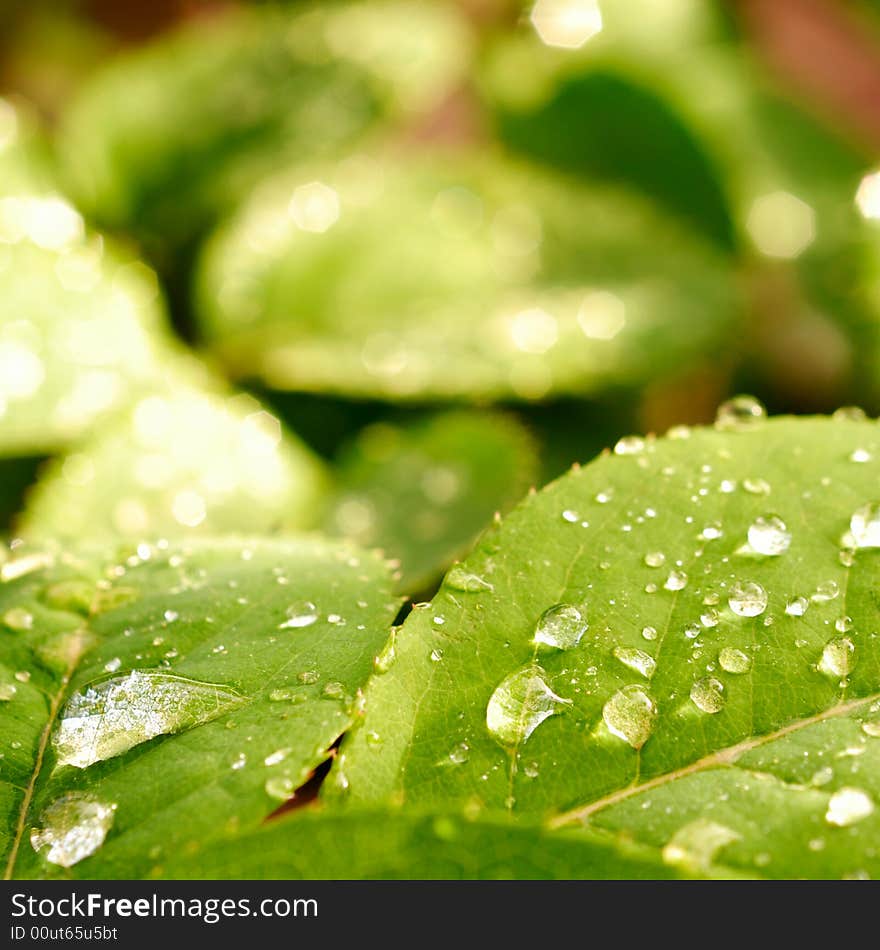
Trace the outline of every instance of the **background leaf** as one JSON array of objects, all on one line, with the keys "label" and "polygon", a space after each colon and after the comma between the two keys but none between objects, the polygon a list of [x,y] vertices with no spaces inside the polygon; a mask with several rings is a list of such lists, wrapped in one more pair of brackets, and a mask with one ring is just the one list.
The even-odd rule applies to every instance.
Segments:
[{"label": "background leaf", "polygon": [[875,466],[880,444],[878,425],[853,418],[763,421],[753,401],[720,410],[720,430],[678,430],[663,440],[623,439],[614,452],[559,480],[521,505],[448,575],[433,603],[415,609],[396,637],[387,673],[373,679],[367,694],[367,716],[336,762],[336,789],[355,802],[397,801],[414,806],[466,801],[475,808],[625,829],[637,839],[670,846],[667,860],[712,861],[771,876],[827,866],[809,855],[827,846],[839,856],[828,868],[876,874],[873,752],[879,660],[873,635],[880,538]]},{"label": "background leaf", "polygon": [[354,719],[357,693],[367,676],[397,608],[383,561],[349,546],[316,540],[203,542],[187,547],[138,545],[136,552],[113,563],[17,549],[1,567],[0,614],[6,629],[0,636],[3,754],[0,764],[1,849],[7,876],[138,877],[191,840],[203,842],[255,824],[298,788]]},{"label": "background leaf", "polygon": [[365,429],[340,460],[339,490],[325,523],[329,534],[349,537],[364,547],[377,547],[402,563],[399,588],[416,593],[438,576],[456,556],[464,553],[482,529],[489,524],[495,512],[509,509],[533,482],[537,467],[530,435],[508,416],[450,411],[404,427],[380,422]]}]

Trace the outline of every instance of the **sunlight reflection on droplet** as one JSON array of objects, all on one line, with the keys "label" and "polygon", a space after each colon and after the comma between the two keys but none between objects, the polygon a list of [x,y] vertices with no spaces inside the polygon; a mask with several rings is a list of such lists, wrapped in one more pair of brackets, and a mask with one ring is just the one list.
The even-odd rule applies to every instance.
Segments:
[{"label": "sunlight reflection on droplet", "polygon": [[322,182],[316,181],[295,188],[287,211],[296,225],[302,230],[315,233],[324,233],[336,223],[340,215],[339,197],[335,190]]},{"label": "sunlight reflection on droplet", "polygon": [[9,399],[22,399],[30,397],[39,389],[45,378],[45,371],[43,363],[39,356],[29,348],[21,344],[11,342],[0,342],[0,396]]},{"label": "sunlight reflection on droplet", "polygon": [[596,0],[537,0],[532,10],[530,19],[539,37],[545,45],[569,49],[579,48],[601,31],[603,25],[601,12]]},{"label": "sunlight reflection on droplet", "polygon": [[201,495],[191,490],[185,490],[178,493],[175,497],[172,504],[172,513],[176,521],[187,527],[196,527],[204,521],[207,511],[205,502]]},{"label": "sunlight reflection on droplet", "polygon": [[866,218],[872,220],[880,220],[880,170],[866,175],[861,181],[856,192],[855,201],[860,213]]},{"label": "sunlight reflection on droplet", "polygon": [[544,353],[557,343],[558,337],[557,321],[553,316],[539,307],[522,310],[510,319],[510,335],[515,347],[523,352],[539,354]]},{"label": "sunlight reflection on droplet", "polygon": [[798,257],[815,239],[815,213],[812,207],[788,192],[779,191],[758,197],[750,208],[747,219],[747,228],[757,248],[767,256],[789,259]]},{"label": "sunlight reflection on droplet", "polygon": [[577,315],[578,324],[585,335],[590,339],[611,340],[622,330],[626,322],[625,307],[622,301],[615,294],[605,291],[592,291],[585,296]]}]

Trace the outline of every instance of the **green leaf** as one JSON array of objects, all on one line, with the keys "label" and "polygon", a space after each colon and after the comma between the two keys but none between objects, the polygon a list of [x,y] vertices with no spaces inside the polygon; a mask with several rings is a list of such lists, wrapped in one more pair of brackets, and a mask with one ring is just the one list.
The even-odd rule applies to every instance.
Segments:
[{"label": "green leaf", "polygon": [[31,492],[18,528],[24,536],[74,539],[172,537],[188,533],[270,532],[279,528],[311,527],[322,507],[327,478],[321,462],[252,396],[190,386],[178,380],[174,385],[148,393],[99,427],[72,453],[51,463]]},{"label": "green leaf", "polygon": [[340,490],[326,519],[327,532],[348,537],[364,547],[377,547],[402,563],[402,575],[398,586],[404,591],[418,592],[436,578],[457,556],[465,552],[496,512],[508,510],[534,482],[536,459],[528,433],[509,417],[471,412],[449,412],[403,427],[381,422],[366,428],[340,461]]},{"label": "green leaf", "polygon": [[184,547],[141,545],[115,563],[71,554],[15,549],[0,569],[0,721],[3,735],[0,768],[0,851],[7,876],[139,877],[180,849],[254,826],[301,785],[356,715],[357,698],[398,606],[391,596],[388,573],[380,557],[318,539],[249,542],[213,539]]},{"label": "green leaf", "polygon": [[154,274],[140,263],[124,261],[97,236],[86,234],[81,216],[61,198],[46,194],[17,193],[0,200],[0,451],[0,455],[35,455],[57,450],[84,434],[101,417],[122,404],[156,377],[172,346],[163,323],[163,311]]},{"label": "green leaf", "polygon": [[373,4],[346,4],[306,12],[285,10],[238,11],[199,21],[106,66],[88,83],[64,121],[60,149],[76,199],[104,226],[125,228],[138,234],[154,248],[178,245],[196,236],[266,173],[295,157],[332,154],[352,146],[382,114],[399,107],[416,109],[430,105],[459,75],[467,48],[460,19],[445,6],[388,2]]},{"label": "green leaf", "polygon": [[427,158],[295,169],[266,184],[207,248],[199,280],[200,320],[205,335],[235,374],[262,377],[270,386],[399,400],[452,399],[539,399],[551,393],[591,393],[616,384],[636,384],[674,370],[708,350],[737,324],[738,298],[727,264],[636,198],[603,190],[596,192],[533,167],[483,154],[433,160]]},{"label": "green leaf", "polygon": [[496,819],[470,820],[454,815],[372,810],[355,813],[323,812],[309,809],[266,825],[259,829],[173,859],[155,868],[153,876],[177,879],[424,879],[575,879],[579,878],[660,879],[678,876],[682,873],[663,864],[657,851],[634,845],[623,836],[559,832],[551,833],[539,826],[518,826]]},{"label": "green leaf", "polygon": [[880,752],[880,650],[877,639],[880,524],[876,475],[880,428],[849,411],[835,418],[764,420],[756,403],[745,398],[719,411],[719,429],[679,429],[663,440],[626,438],[610,453],[526,500],[447,576],[433,603],[414,610],[386,652],[385,673],[370,682],[363,724],[344,744],[332,788],[354,802],[392,801],[433,808],[468,802],[471,808],[625,832],[637,841],[665,848],[665,860],[699,866],[711,863],[772,877],[878,873],[880,770],[872,764]]}]

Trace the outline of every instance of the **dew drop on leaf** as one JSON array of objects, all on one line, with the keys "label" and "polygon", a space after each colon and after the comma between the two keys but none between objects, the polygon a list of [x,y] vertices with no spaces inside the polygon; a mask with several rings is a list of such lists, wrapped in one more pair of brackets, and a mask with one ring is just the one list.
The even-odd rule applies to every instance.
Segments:
[{"label": "dew drop on leaf", "polygon": [[726,846],[738,840],[742,836],[726,826],[706,818],[699,818],[685,825],[676,832],[663,848],[662,855],[664,862],[670,865],[707,870],[719,851]]},{"label": "dew drop on leaf", "polygon": [[728,603],[732,611],[739,616],[746,617],[754,617],[763,613],[767,607],[768,597],[766,590],[759,583],[752,581],[736,581],[732,587],[728,599]]},{"label": "dew drop on leaf", "polygon": [[0,702],[6,702],[11,701],[17,692],[17,688],[14,683],[4,682],[6,683],[0,683]]},{"label": "dew drop on leaf", "polygon": [[748,541],[750,546],[755,552],[767,556],[778,556],[784,554],[789,548],[792,536],[788,530],[784,521],[776,515],[768,514],[757,518],[750,526],[748,530]]},{"label": "dew drop on leaf", "polygon": [[533,642],[560,649],[569,649],[577,646],[588,627],[586,619],[581,609],[569,604],[559,604],[549,608],[541,615],[534,633]]},{"label": "dew drop on leaf", "polygon": [[286,801],[293,797],[295,792],[295,783],[290,777],[284,776],[271,776],[264,782],[264,788],[267,795],[272,798],[279,801]]},{"label": "dew drop on leaf", "polygon": [[839,827],[846,827],[854,824],[869,816],[874,810],[874,803],[867,793],[860,789],[849,787],[843,787],[833,793],[828,803],[825,819],[827,823]]},{"label": "dew drop on leaf", "polygon": [[850,528],[852,538],[857,548],[880,548],[880,502],[871,502],[860,507],[851,515]]},{"label": "dew drop on leaf", "polygon": [[716,714],[725,706],[724,685],[717,679],[713,677],[706,677],[695,682],[692,686],[690,692],[690,697],[695,706],[702,712],[709,714]]},{"label": "dew drop on leaf", "polygon": [[286,613],[288,619],[279,625],[279,629],[303,628],[314,624],[318,618],[318,612],[315,604],[310,601],[299,601],[288,606]]},{"label": "dew drop on leaf", "polygon": [[644,563],[649,567],[655,568],[663,565],[666,559],[664,554],[658,551],[646,553],[644,557]]},{"label": "dew drop on leaf", "polygon": [[642,453],[645,447],[645,441],[642,437],[635,435],[629,435],[619,439],[614,448],[614,453],[619,456],[626,455],[636,455]]},{"label": "dew drop on leaf", "polygon": [[749,395],[739,395],[721,404],[716,413],[715,428],[722,431],[733,431],[749,429],[754,427],[766,418],[766,410],[759,400]]},{"label": "dew drop on leaf", "polygon": [[243,702],[243,697],[231,688],[154,671],[134,671],[126,675],[97,682],[70,698],[63,710],[51,743],[59,764],[84,768],[94,763],[119,755],[144,742],[161,735],[177,733],[212,720]]},{"label": "dew drop on leaf", "polygon": [[689,579],[685,572],[677,570],[672,570],[669,574],[664,584],[664,589],[672,591],[679,591],[685,588]]},{"label": "dew drop on leaf", "polygon": [[657,708],[655,702],[642,687],[635,685],[628,685],[617,691],[604,705],[602,715],[605,724],[613,735],[626,742],[634,749],[640,749],[650,737],[657,717]]},{"label": "dew drop on leaf", "polygon": [[34,624],[34,618],[32,613],[23,607],[14,607],[7,610],[3,615],[2,620],[6,627],[17,632],[23,632],[32,629]]},{"label": "dew drop on leaf", "polygon": [[456,590],[464,592],[475,593],[486,591],[491,591],[494,589],[493,585],[477,574],[463,569],[460,565],[456,565],[448,573],[446,579],[446,584]]},{"label": "dew drop on leaf", "polygon": [[818,666],[819,671],[828,676],[839,679],[846,677],[853,669],[855,665],[855,645],[850,638],[845,636],[832,639],[825,645]]},{"label": "dew drop on leaf", "polygon": [[92,855],[101,847],[113,823],[116,804],[101,801],[87,793],[71,792],[60,797],[45,808],[40,817],[41,828],[31,830],[30,839],[32,847],[51,863],[67,868]]},{"label": "dew drop on leaf", "polygon": [[649,679],[656,673],[656,661],[651,655],[641,649],[617,646],[613,651],[613,656],[629,669]]},{"label": "dew drop on leaf", "polygon": [[729,647],[725,647],[719,652],[718,661],[721,668],[726,672],[734,674],[742,674],[747,673],[751,666],[751,660],[749,656],[741,650]]},{"label": "dew drop on leaf", "polygon": [[525,742],[546,719],[560,711],[560,706],[569,705],[571,700],[564,699],[553,692],[545,681],[546,672],[539,666],[531,665],[510,675],[502,681],[493,693],[487,705],[486,722],[489,731],[498,742],[505,746],[515,746]]},{"label": "dew drop on leaf", "polygon": [[839,586],[833,579],[825,582],[820,583],[817,587],[811,598],[812,602],[821,603],[829,602],[839,597]]},{"label": "dew drop on leaf", "polygon": [[785,613],[791,616],[801,617],[805,614],[809,606],[809,601],[804,596],[798,596],[791,599],[787,604],[785,608]]},{"label": "dew drop on leaf", "polygon": [[642,638],[648,641],[652,641],[656,640],[658,636],[658,632],[656,628],[652,626],[648,625],[642,628]]}]

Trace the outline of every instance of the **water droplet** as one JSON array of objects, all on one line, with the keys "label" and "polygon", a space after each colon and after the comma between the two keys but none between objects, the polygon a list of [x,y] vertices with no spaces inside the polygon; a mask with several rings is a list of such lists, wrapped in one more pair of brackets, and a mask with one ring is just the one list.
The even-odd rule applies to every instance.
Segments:
[{"label": "water droplet", "polygon": [[700,623],[705,628],[713,628],[718,625],[720,618],[718,611],[711,607],[703,612],[700,617]]},{"label": "water droplet", "polygon": [[655,552],[648,552],[644,557],[644,563],[648,566],[654,568],[662,566],[665,562],[666,558],[662,552],[657,551]]},{"label": "water droplet", "polygon": [[538,778],[539,774],[539,764],[533,761],[526,764],[523,769],[525,776],[530,779]]},{"label": "water droplet", "polygon": [[832,794],[828,804],[825,819],[827,823],[839,827],[846,827],[854,824],[869,816],[874,810],[874,804],[871,798],[861,789],[848,787],[843,787]]},{"label": "water droplet", "polygon": [[52,743],[59,764],[82,768],[121,754],[138,745],[160,735],[177,733],[210,721],[241,703],[244,698],[231,688],[153,671],[134,671],[126,675],[97,682],[71,698],[65,706]]},{"label": "water droplet", "polygon": [[580,514],[576,511],[572,509],[565,509],[562,513],[563,520],[569,523],[577,523],[580,519]]},{"label": "water droplet", "polygon": [[735,614],[745,617],[754,617],[763,613],[767,607],[768,599],[766,591],[759,583],[751,581],[742,582],[738,580],[731,589],[728,601],[729,607]]},{"label": "water droplet", "polygon": [[662,853],[663,860],[670,865],[705,870],[709,868],[719,851],[726,846],[738,840],[741,836],[732,829],[706,818],[699,818],[687,824],[678,830],[663,848]]},{"label": "water droplet", "polygon": [[720,539],[723,535],[723,528],[720,522],[710,522],[704,526],[700,536],[702,540],[706,540],[708,541]]},{"label": "water droplet", "polygon": [[604,704],[602,716],[606,726],[612,734],[628,743],[633,749],[640,749],[650,737],[657,715],[657,707],[653,700],[640,686],[630,685],[619,690]]},{"label": "water droplet", "polygon": [[743,480],[743,489],[748,493],[756,495],[769,495],[771,492],[771,487],[767,481],[761,478],[747,478]]},{"label": "water droplet", "polygon": [[688,639],[695,640],[700,634],[702,630],[701,625],[697,623],[690,623],[685,626],[684,631],[685,637]]},{"label": "water droplet", "polygon": [[433,662],[438,663],[442,661],[443,657],[442,651],[436,648],[431,651],[430,656],[430,660]]},{"label": "water droplet", "polygon": [[265,782],[264,787],[265,791],[271,798],[281,801],[286,801],[293,797],[295,793],[295,783],[290,777],[284,776],[271,776]]},{"label": "water droplet", "polygon": [[839,679],[846,677],[853,669],[855,665],[855,645],[849,637],[839,637],[831,640],[825,645],[818,667],[819,671],[829,676]]},{"label": "water droplet", "polygon": [[459,742],[448,755],[448,761],[454,765],[458,765],[466,763],[469,757],[469,745],[465,742]]},{"label": "water droplet", "polygon": [[320,673],[316,670],[305,670],[297,674],[297,678],[300,683],[308,685],[316,683],[320,678]]},{"label": "water droplet", "polygon": [[345,688],[343,684],[337,681],[327,682],[323,689],[322,694],[325,698],[335,699],[342,699],[345,695]]},{"label": "water droplet", "polygon": [[34,620],[33,613],[22,607],[12,607],[3,614],[3,623],[9,628],[18,632],[24,632],[33,628]]},{"label": "water droplet", "polygon": [[302,628],[314,624],[318,619],[318,612],[315,604],[310,601],[300,601],[288,606],[286,613],[288,619],[283,623],[279,625],[278,629]]},{"label": "water droplet", "polygon": [[840,633],[844,633],[849,632],[852,628],[852,618],[847,616],[836,619],[835,624],[835,629]]},{"label": "water droplet", "polygon": [[30,671],[23,670],[14,672],[14,677],[18,682],[22,683],[26,683],[30,681],[31,677]]},{"label": "water droplet", "polygon": [[678,570],[672,570],[669,574],[664,584],[664,589],[672,591],[678,591],[685,588],[689,579],[685,572]]},{"label": "water droplet", "polygon": [[690,691],[690,697],[695,706],[704,713],[713,714],[719,713],[725,704],[724,685],[717,678],[707,677],[694,682]]},{"label": "water droplet", "polygon": [[51,863],[67,868],[92,855],[101,847],[113,823],[116,804],[103,802],[86,793],[72,792],[63,795],[48,806],[40,815],[41,829],[31,829],[30,841],[33,848]]},{"label": "water droplet", "polygon": [[867,463],[872,461],[873,457],[870,451],[863,448],[857,448],[849,456],[850,461],[858,463]]},{"label": "water droplet", "polygon": [[174,610],[168,609],[163,612],[164,619],[167,623],[171,623],[177,620],[179,616],[178,612]]},{"label": "water droplet", "polygon": [[645,447],[645,441],[642,437],[635,435],[629,435],[619,439],[614,448],[615,455],[636,455],[642,453]]},{"label": "water droplet", "polygon": [[600,504],[607,504],[613,499],[614,493],[610,488],[598,493],[595,497],[596,502]]},{"label": "water droplet", "polygon": [[651,655],[640,649],[616,646],[613,651],[613,656],[628,668],[650,680],[656,670],[656,661]]},{"label": "water droplet", "polygon": [[656,628],[649,625],[642,628],[642,638],[648,641],[652,641],[656,640],[658,636],[658,632]]},{"label": "water droplet", "polygon": [[739,395],[721,404],[717,411],[715,423],[716,428],[723,431],[733,431],[750,429],[759,424],[766,419],[766,410],[759,400],[749,395]]},{"label": "water droplet", "polygon": [[0,683],[0,702],[6,702],[11,701],[17,692],[17,688],[14,683],[4,682],[6,683]]},{"label": "water droplet", "polygon": [[819,603],[829,602],[835,599],[839,596],[839,586],[835,581],[831,580],[820,583],[811,597],[811,601]]},{"label": "water droplet", "polygon": [[850,521],[850,529],[856,548],[880,548],[880,502],[871,502],[860,507],[853,514]]},{"label": "water droplet", "polygon": [[863,733],[873,738],[880,738],[880,719],[863,722],[861,728]]},{"label": "water droplet", "polygon": [[543,721],[560,711],[559,706],[569,705],[572,701],[561,698],[552,691],[545,681],[546,672],[538,665],[532,665],[510,675],[502,681],[492,694],[487,706],[486,721],[489,731],[497,741],[506,746],[515,746],[526,741]]},{"label": "water droplet", "polygon": [[862,407],[854,406],[846,406],[838,408],[831,417],[836,421],[853,421],[858,422],[867,420],[867,415]]},{"label": "water droplet", "polygon": [[809,606],[809,602],[806,597],[798,596],[790,600],[785,607],[786,614],[799,617],[805,614]]},{"label": "water droplet", "polygon": [[791,535],[782,519],[775,515],[769,514],[757,518],[748,529],[748,541],[751,548],[757,553],[768,556],[778,556],[784,554],[789,548],[791,541]]},{"label": "water droplet", "polygon": [[279,749],[264,758],[264,765],[271,767],[281,763],[288,757],[292,750],[290,747],[285,747]]},{"label": "water droplet", "polygon": [[456,590],[473,593],[495,590],[493,585],[477,574],[463,569],[459,564],[451,568],[446,577],[446,584]]},{"label": "water droplet", "polygon": [[751,664],[751,660],[749,656],[741,650],[729,647],[725,647],[719,653],[718,658],[719,664],[724,671],[733,674],[743,674],[749,671]]},{"label": "water droplet", "polygon": [[247,765],[247,757],[245,753],[239,753],[229,767],[234,771],[240,771]]},{"label": "water droplet", "polygon": [[533,642],[561,649],[569,649],[577,646],[588,627],[586,619],[579,608],[566,604],[558,604],[546,610],[541,616],[536,627]]}]

